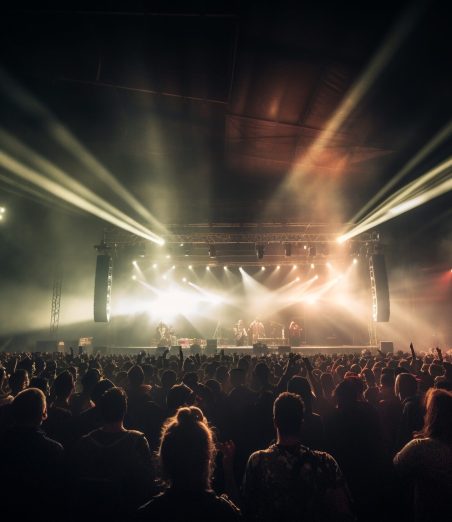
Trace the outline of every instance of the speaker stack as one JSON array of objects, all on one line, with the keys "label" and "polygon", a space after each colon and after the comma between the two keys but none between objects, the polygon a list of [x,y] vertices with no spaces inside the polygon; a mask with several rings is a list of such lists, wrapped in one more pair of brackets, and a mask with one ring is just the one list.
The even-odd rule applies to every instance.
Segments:
[{"label": "speaker stack", "polygon": [[100,254],[97,256],[94,292],[94,322],[109,322],[110,320],[111,299],[112,285],[112,271],[113,265],[111,256],[107,254]]},{"label": "speaker stack", "polygon": [[369,265],[373,297],[373,320],[376,322],[388,322],[390,318],[390,304],[388,280],[386,268],[385,258],[383,254],[375,254],[369,257]]}]

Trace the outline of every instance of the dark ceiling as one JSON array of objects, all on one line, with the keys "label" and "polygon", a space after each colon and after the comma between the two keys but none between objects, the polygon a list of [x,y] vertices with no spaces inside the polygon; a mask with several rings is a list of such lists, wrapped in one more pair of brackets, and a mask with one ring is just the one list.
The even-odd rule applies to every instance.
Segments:
[{"label": "dark ceiling", "polygon": [[[11,10],[3,15],[1,38],[2,64],[6,71],[43,103],[146,206],[164,222],[293,218],[303,220],[350,219],[386,181],[450,119],[452,106],[451,48],[446,5],[439,3],[410,4],[371,2],[317,2],[314,8],[307,3],[225,2],[169,2],[66,2],[57,9],[41,1],[39,10]],[[2,126],[107,198],[108,191],[88,171],[76,170],[74,161],[46,139],[42,126],[1,98]],[[406,16],[415,20],[345,121],[315,156],[309,148],[318,140],[354,85],[368,72],[373,57],[403,26]],[[431,154],[403,183],[443,158],[450,142]],[[293,170],[303,173],[296,191],[281,191],[281,186]]]}]

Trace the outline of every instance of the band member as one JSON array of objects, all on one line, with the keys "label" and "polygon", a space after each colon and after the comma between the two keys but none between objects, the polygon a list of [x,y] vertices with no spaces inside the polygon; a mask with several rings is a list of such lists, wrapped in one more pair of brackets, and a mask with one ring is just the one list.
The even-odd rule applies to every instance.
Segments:
[{"label": "band member", "polygon": [[249,329],[249,334],[251,338],[252,344],[256,343],[260,339],[265,337],[265,331],[263,323],[257,318],[250,324]]},{"label": "band member", "polygon": [[156,336],[159,345],[163,345],[167,346],[171,344],[171,328],[162,321],[160,321],[156,328]]},{"label": "band member", "polygon": [[299,324],[295,321],[291,321],[291,322],[289,326],[289,342],[291,346],[300,346],[301,342],[301,335],[302,329]]},{"label": "band member", "polygon": [[238,346],[244,346],[248,344],[248,334],[243,320],[239,320],[237,324],[235,325],[234,326],[234,335],[237,347]]}]

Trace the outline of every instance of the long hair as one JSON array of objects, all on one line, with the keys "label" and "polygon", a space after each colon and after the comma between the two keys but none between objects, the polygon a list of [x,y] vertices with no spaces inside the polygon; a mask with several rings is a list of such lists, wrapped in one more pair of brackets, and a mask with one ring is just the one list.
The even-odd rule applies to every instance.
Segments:
[{"label": "long hair", "polygon": [[162,467],[163,476],[173,484],[204,489],[209,489],[215,457],[215,451],[214,434],[202,412],[198,407],[180,407],[174,416],[168,419],[163,426],[158,456]]},{"label": "long hair", "polygon": [[425,397],[426,412],[424,418],[424,426],[422,430],[415,435],[417,439],[422,437],[438,439],[452,444],[452,393],[445,390],[430,388]]}]

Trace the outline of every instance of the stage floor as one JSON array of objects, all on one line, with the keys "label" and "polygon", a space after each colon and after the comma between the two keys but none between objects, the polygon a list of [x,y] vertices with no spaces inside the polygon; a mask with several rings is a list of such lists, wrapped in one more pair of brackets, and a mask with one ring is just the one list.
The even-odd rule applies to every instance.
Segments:
[{"label": "stage floor", "polygon": [[[307,355],[312,355],[316,353],[328,354],[339,353],[353,354],[360,353],[364,350],[369,350],[373,353],[377,351],[380,347],[379,345],[348,345],[334,346],[305,345],[297,347],[291,347],[291,352]],[[137,354],[144,351],[146,354],[153,355],[157,353],[157,346],[151,347],[147,346],[139,347],[112,346],[110,347],[102,347],[101,352],[113,354]],[[217,347],[217,352],[223,349],[225,354],[232,355],[233,353],[248,354],[253,354],[253,346],[238,346],[229,345]],[[278,353],[278,346],[268,346],[269,353]],[[171,355],[178,355],[178,347],[173,347],[169,349]],[[190,354],[190,348],[182,348],[184,355]],[[96,347],[93,352],[96,352]]]}]

